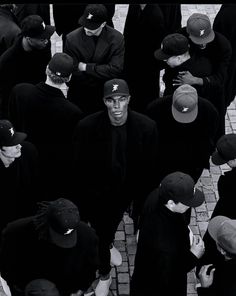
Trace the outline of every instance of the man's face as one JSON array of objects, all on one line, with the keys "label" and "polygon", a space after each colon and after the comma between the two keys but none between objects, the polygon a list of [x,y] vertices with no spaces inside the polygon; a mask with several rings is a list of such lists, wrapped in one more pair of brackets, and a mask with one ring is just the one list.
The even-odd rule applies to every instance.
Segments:
[{"label": "man's face", "polygon": [[234,160],[230,160],[226,163],[232,168],[236,167],[236,159],[232,159]]},{"label": "man's face", "polygon": [[104,99],[104,102],[107,107],[108,111],[108,114],[111,121],[111,124],[117,126],[121,125],[125,123],[127,119],[128,110],[128,106],[130,98],[130,96],[114,96],[112,97],[111,97]]},{"label": "man's face", "polygon": [[20,144],[18,144],[14,146],[3,146],[2,149],[2,154],[7,158],[17,158],[21,156],[21,151],[22,145]]},{"label": "man's face", "polygon": [[165,62],[172,68],[176,67],[182,64],[182,58],[181,60],[180,56],[173,56],[163,61]]},{"label": "man's face", "polygon": [[179,203],[175,203],[174,210],[174,212],[181,213],[185,213],[189,208],[190,207],[183,204],[180,202]]},{"label": "man's face", "polygon": [[47,45],[49,41],[48,39],[41,39],[29,37],[27,37],[28,42],[31,48],[40,50],[45,48]]},{"label": "man's face", "polygon": [[93,30],[89,29],[85,27],[84,26],[85,34],[88,36],[99,36],[101,33],[105,24],[103,22],[97,29]]}]

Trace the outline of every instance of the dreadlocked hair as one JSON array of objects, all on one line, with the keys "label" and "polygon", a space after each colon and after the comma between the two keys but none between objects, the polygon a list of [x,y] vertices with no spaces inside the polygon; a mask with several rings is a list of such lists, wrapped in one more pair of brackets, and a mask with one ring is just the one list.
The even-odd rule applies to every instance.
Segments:
[{"label": "dreadlocked hair", "polygon": [[38,233],[38,236],[40,240],[48,240],[49,236],[49,231],[48,233],[49,228],[48,217],[48,213],[49,205],[52,203],[49,201],[42,201],[37,203],[37,208],[38,206],[37,212],[33,219],[33,224],[34,222],[35,229]]}]

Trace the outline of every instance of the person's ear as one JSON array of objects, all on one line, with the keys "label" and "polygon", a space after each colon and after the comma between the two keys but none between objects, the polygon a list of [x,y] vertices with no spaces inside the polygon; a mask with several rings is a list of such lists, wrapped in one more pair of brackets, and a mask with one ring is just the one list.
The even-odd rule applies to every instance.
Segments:
[{"label": "person's ear", "polygon": [[128,104],[129,104],[131,96],[128,96],[127,103]]},{"label": "person's ear", "polygon": [[166,205],[168,209],[174,212],[175,210],[175,205],[176,205],[174,201],[170,199],[170,201],[169,199]]}]

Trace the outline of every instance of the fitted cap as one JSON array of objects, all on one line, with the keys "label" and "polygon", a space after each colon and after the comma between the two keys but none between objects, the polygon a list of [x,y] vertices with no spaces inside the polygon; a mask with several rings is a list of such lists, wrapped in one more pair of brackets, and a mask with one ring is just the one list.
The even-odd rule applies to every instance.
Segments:
[{"label": "fitted cap", "polygon": [[186,28],[189,35],[189,38],[196,44],[205,44],[210,42],[214,40],[215,34],[212,28],[210,20],[208,16],[204,14],[198,13],[194,13],[188,18],[187,22],[187,26]]},{"label": "fitted cap", "polygon": [[7,120],[0,120],[0,145],[3,146],[14,146],[19,144],[23,142],[27,136],[25,133],[21,132],[16,132],[11,122]]},{"label": "fitted cap", "polygon": [[178,171],[167,175],[161,182],[159,188],[159,192],[160,196],[167,195],[171,199],[175,201],[180,202],[185,205],[191,207],[197,207],[201,205],[204,201],[205,200],[204,195],[201,191],[195,188],[195,184],[194,181],[191,176],[188,175],[184,173]]},{"label": "fitted cap", "polygon": [[216,150],[212,155],[212,162],[216,165],[221,165],[226,163],[230,160],[236,159],[236,134],[227,134],[225,135],[224,135],[217,141],[216,146]]},{"label": "fitted cap", "polygon": [[217,243],[226,251],[232,254],[236,255],[236,220],[234,220],[224,216],[216,216],[210,220],[208,227],[208,231],[211,236],[215,241]]},{"label": "fitted cap", "polygon": [[58,296],[60,295],[59,292],[54,283],[46,279],[35,279],[28,283],[25,289],[25,291],[24,295],[27,296]]},{"label": "fitted cap", "polygon": [[78,209],[76,205],[68,199],[61,198],[54,201],[50,202],[48,209],[48,218],[50,237],[52,242],[58,246],[64,248],[71,248],[75,246],[77,242],[77,229],[80,222],[80,218]]},{"label": "fitted cap", "polygon": [[170,34],[166,36],[163,40],[161,44],[161,48],[155,51],[154,54],[155,58],[159,60],[165,60],[173,56],[176,56],[181,55],[185,53],[189,50],[189,43],[187,38],[183,35],[178,33],[173,33],[175,34]]},{"label": "fitted cap", "polygon": [[25,17],[22,22],[21,24],[22,34],[25,36],[40,39],[50,39],[55,30],[55,27],[50,25],[45,25],[45,24],[42,18],[38,15],[30,15],[26,17]]},{"label": "fitted cap", "polygon": [[113,80],[106,81],[104,85],[104,94],[103,99],[105,99],[109,97],[118,96],[128,96],[130,95],[129,90],[129,88],[125,80],[121,79],[111,79]]},{"label": "fitted cap", "polygon": [[197,92],[195,88],[187,84],[183,84],[177,88],[173,94],[172,105],[172,114],[175,120],[181,123],[189,123],[193,122],[196,118],[198,113],[198,96]]},{"label": "fitted cap", "polygon": [[83,27],[93,30],[97,29],[102,23],[107,21],[108,16],[106,7],[102,4],[90,4],[85,7],[85,9],[83,15],[80,17],[79,22]]},{"label": "fitted cap", "polygon": [[55,53],[51,59],[48,65],[49,69],[56,75],[63,78],[65,77],[69,77],[72,73],[73,69],[73,58],[67,54],[65,53]]}]

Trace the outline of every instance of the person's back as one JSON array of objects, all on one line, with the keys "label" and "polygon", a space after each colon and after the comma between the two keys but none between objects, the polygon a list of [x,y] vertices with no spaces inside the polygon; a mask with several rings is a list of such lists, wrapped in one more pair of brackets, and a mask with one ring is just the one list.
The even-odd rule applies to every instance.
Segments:
[{"label": "person's back", "polygon": [[12,4],[5,4],[0,5],[0,56],[13,44],[17,37],[17,36],[21,31],[19,24],[13,12],[14,10],[14,5]]},{"label": "person's back", "polygon": [[72,167],[72,136],[76,125],[83,115],[78,107],[66,99],[62,91],[65,84],[70,78],[73,66],[73,61],[71,57],[64,53],[56,53],[50,61],[46,70],[47,78],[46,82],[41,82],[35,85],[29,84],[19,84],[14,87],[10,97],[10,118],[21,128],[27,133],[30,141],[37,147],[39,154],[41,173],[41,177],[47,185],[47,189],[51,195],[64,192],[64,190],[70,191],[68,181],[69,183]]},{"label": "person's back", "polygon": [[45,79],[45,69],[47,64],[51,57],[51,53],[50,48],[51,44],[49,40],[54,31],[54,27],[45,25],[41,17],[33,15],[25,18],[21,25],[22,29],[21,33],[15,43],[8,50],[4,52],[0,58],[0,104],[1,102],[0,110],[4,115],[5,117],[8,116],[8,110],[7,112],[9,96],[12,89],[17,83],[25,82],[32,83],[37,83]]},{"label": "person's back", "polygon": [[225,98],[226,104],[225,108],[227,108],[234,99],[236,94],[236,51],[236,28],[235,24],[236,12],[236,4],[222,4],[222,5],[214,20],[213,27],[215,31],[220,33],[226,37],[229,41],[231,45],[232,49],[232,54],[230,62],[228,68],[228,75],[226,80],[225,91]]},{"label": "person's back", "polygon": [[[37,278],[44,278],[52,280],[56,285],[61,295],[67,296],[80,290],[86,291],[89,287],[94,279],[98,261],[97,244],[98,242],[97,237],[93,229],[80,220],[77,208],[73,203],[65,199],[61,198],[52,202],[42,202],[35,216],[20,219],[8,224],[2,233],[2,241],[0,254],[1,258],[1,275],[5,279],[12,290],[13,296],[17,289],[21,296],[27,283],[31,280]],[[66,236],[62,234],[68,232]]]},{"label": "person's back", "polygon": [[[135,258],[134,270],[131,282],[131,296],[151,295],[170,296],[175,295],[182,296],[187,294],[187,273],[196,265],[198,258],[202,256],[203,252],[203,247],[202,242],[197,245],[195,236],[190,243],[190,232],[184,214],[187,209],[191,206],[198,207],[204,200],[203,194],[196,189],[194,194],[191,190],[194,186],[194,182],[191,177],[180,172],[175,172],[166,176],[162,181],[160,187],[155,189],[148,197],[145,203],[140,222],[140,233],[139,233],[137,250]],[[191,202],[194,198],[194,203]]]},{"label": "person's back", "polygon": [[[209,168],[209,159],[214,147],[214,139],[217,127],[218,113],[212,104],[206,100],[198,96],[196,90],[192,87],[188,85],[182,85],[176,89],[173,95],[163,97],[149,104],[146,114],[156,122],[159,134],[159,170],[160,178],[173,171],[180,170],[191,175],[196,182],[200,176],[203,168]],[[194,111],[194,105],[199,107]],[[197,113],[191,115],[191,112],[195,113],[197,109]]]}]

